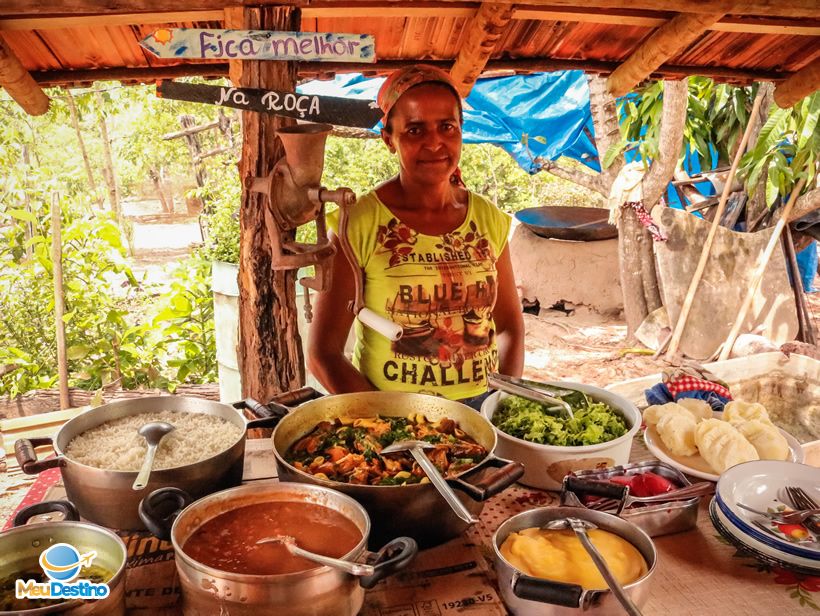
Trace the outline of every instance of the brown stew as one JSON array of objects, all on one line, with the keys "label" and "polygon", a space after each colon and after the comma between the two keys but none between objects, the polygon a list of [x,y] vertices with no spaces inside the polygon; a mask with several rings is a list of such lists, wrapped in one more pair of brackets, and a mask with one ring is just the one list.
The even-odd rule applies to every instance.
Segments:
[{"label": "brown stew", "polygon": [[310,432],[292,445],[285,454],[285,459],[297,469],[324,479],[359,485],[399,485],[419,483],[427,480],[424,472],[408,453],[379,455],[382,449],[395,442],[410,440],[421,440],[433,444],[435,448],[424,450],[427,456],[443,475],[454,476],[475,466],[488,455],[488,451],[462,430],[454,420],[445,418],[433,423],[420,414],[404,417],[337,418],[333,421],[322,421]]},{"label": "brown stew", "polygon": [[295,538],[297,546],[318,554],[339,558],[350,552],[362,540],[362,533],[350,519],[330,508],[310,503],[296,502],[269,502],[244,506],[221,514],[207,522],[188,538],[183,547],[185,554],[202,564],[222,571],[256,575],[273,575],[303,571],[321,566],[309,560],[292,555],[282,543],[255,544],[258,540],[281,535]]}]

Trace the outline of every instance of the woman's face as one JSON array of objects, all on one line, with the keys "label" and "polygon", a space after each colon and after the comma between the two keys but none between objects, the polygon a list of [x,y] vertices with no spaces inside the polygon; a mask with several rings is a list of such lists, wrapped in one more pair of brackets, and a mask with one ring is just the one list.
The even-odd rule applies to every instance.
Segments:
[{"label": "woman's face", "polygon": [[390,130],[382,130],[382,138],[390,150],[398,154],[403,176],[421,184],[437,184],[448,181],[458,166],[462,144],[462,137],[459,106],[454,94],[446,87],[429,83],[417,86],[404,93],[390,111]]}]

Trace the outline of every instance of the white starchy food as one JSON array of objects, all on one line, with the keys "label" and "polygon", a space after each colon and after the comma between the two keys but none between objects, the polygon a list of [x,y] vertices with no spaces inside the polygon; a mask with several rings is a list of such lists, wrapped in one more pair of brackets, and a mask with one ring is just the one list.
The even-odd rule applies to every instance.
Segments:
[{"label": "white starchy food", "polygon": [[787,460],[790,451],[788,444],[785,438],[775,426],[769,423],[754,419],[736,425],[736,427],[743,436],[755,447],[760,459],[781,460]]},{"label": "white starchy food", "polygon": [[149,422],[162,421],[173,425],[177,428],[165,436],[158,447],[153,467],[156,470],[192,464],[213,456],[229,448],[238,441],[244,432],[241,428],[217,416],[201,413],[161,411],[133,415],[109,421],[83,432],[70,441],[64,453],[67,457],[79,463],[102,469],[124,471],[137,471],[141,468],[147,449],[145,438],[138,433],[139,428]]},{"label": "white starchy food", "polygon": [[644,410],[642,415],[645,423],[649,425],[653,425],[657,424],[663,416],[672,414],[694,417],[687,409],[676,403],[672,402],[662,405],[653,405]]},{"label": "white starchy food", "polygon": [[698,451],[697,447],[695,443],[694,433],[697,421],[691,414],[677,413],[676,412],[664,414],[657,423],[656,429],[667,449],[674,455],[686,456],[695,455]]},{"label": "white starchy food", "polygon": [[717,419],[708,419],[698,423],[695,429],[695,441],[701,456],[712,468],[718,475],[731,467],[744,462],[758,460],[759,456],[754,447],[737,429],[728,422]]},{"label": "white starchy food", "polygon": [[703,400],[695,398],[681,398],[677,400],[676,404],[683,407],[691,413],[695,418],[697,420],[709,419],[713,417],[713,410],[709,403]]},{"label": "white starchy food", "polygon": [[723,412],[722,419],[736,426],[741,423],[752,420],[757,420],[773,425],[765,406],[759,403],[750,403],[736,400],[726,404]]}]

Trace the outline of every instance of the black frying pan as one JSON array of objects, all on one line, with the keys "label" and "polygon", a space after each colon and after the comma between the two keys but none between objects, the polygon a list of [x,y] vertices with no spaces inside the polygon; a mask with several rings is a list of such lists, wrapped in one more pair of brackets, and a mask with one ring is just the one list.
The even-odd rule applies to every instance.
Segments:
[{"label": "black frying pan", "polygon": [[591,241],[607,239],[617,237],[617,227],[607,222],[609,213],[607,209],[581,207],[545,206],[525,209],[515,213],[516,218],[533,232],[542,237],[556,239],[582,241]]}]

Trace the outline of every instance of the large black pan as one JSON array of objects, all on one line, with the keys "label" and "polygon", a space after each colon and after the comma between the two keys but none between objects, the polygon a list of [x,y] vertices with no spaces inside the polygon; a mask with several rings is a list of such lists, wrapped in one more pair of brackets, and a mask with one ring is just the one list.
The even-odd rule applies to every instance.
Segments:
[{"label": "large black pan", "polygon": [[529,208],[516,212],[515,217],[536,234],[544,238],[583,241],[591,241],[609,239],[617,237],[617,227],[608,223],[609,212],[605,209],[582,207],[545,206],[543,207]]}]

